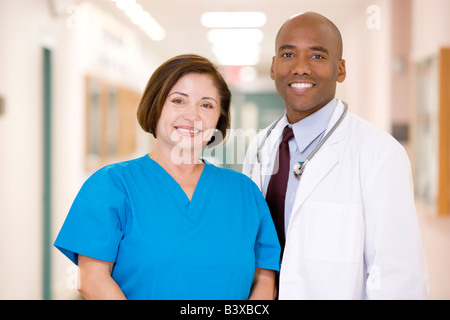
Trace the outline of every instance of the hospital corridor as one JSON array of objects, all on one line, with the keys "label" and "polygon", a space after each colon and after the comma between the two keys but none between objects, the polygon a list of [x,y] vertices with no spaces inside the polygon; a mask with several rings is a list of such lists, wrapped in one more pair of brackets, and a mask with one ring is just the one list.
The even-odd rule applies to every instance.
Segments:
[{"label": "hospital corridor", "polygon": [[145,156],[155,148],[156,139],[141,128],[136,115],[138,107],[150,77],[161,64],[177,55],[194,54],[207,58],[217,66],[231,90],[230,125],[225,142],[203,150],[202,157],[216,166],[241,172],[248,147],[253,138],[285,113],[285,105],[276,88],[271,71],[278,31],[285,21],[302,12],[317,12],[335,23],[342,35],[346,77],[336,88],[336,97],[348,103],[348,111],[392,135],[404,148],[411,163],[414,198],[427,263],[430,300],[450,300],[450,0],[284,0],[154,0],[0,0],[0,300],[83,300],[78,290],[79,269],[53,245],[76,196],[86,180],[95,172],[106,165]]}]

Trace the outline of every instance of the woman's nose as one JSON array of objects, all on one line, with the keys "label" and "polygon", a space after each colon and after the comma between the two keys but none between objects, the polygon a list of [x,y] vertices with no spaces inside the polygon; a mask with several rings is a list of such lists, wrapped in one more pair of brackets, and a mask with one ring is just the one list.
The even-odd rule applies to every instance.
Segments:
[{"label": "woman's nose", "polygon": [[184,115],[184,117],[188,120],[195,121],[199,120],[199,111],[197,106],[193,105],[189,105],[188,108],[186,108]]}]

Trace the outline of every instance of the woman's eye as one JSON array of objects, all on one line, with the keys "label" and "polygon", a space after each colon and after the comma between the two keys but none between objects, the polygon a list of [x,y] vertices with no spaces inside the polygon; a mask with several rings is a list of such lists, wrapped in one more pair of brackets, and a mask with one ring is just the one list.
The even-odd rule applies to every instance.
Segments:
[{"label": "woman's eye", "polygon": [[203,102],[202,107],[208,109],[212,109],[213,107],[213,105],[208,103],[204,103]]},{"label": "woman's eye", "polygon": [[178,104],[182,104],[183,103],[182,99],[181,99],[176,98],[172,100],[173,103]]}]

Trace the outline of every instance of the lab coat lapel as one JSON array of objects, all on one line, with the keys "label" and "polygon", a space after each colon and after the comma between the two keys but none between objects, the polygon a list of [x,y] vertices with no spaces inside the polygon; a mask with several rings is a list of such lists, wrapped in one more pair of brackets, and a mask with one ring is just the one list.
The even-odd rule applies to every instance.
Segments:
[{"label": "lab coat lapel", "polygon": [[293,212],[296,212],[297,210],[313,191],[315,188],[338,162],[338,158],[329,145],[325,144],[322,148],[316,155],[307,165],[303,174],[298,188],[296,194],[296,198],[293,209]]},{"label": "lab coat lapel", "polygon": [[[286,125],[288,125],[286,116],[283,116],[277,124],[272,130],[270,134],[267,138],[261,150],[261,161],[262,159],[261,168],[261,177],[263,182],[272,175],[274,169],[273,167],[277,153],[277,150],[281,140],[282,133]],[[264,132],[264,135],[267,135],[267,132]],[[265,197],[264,190],[262,191]]]},{"label": "lab coat lapel", "polygon": [[[296,194],[295,202],[293,208],[293,214],[295,213],[316,187],[326,176],[338,162],[338,158],[337,154],[342,144],[348,125],[348,118],[347,116],[336,129],[336,130],[329,138],[307,165],[303,174],[298,188]],[[344,109],[342,102],[340,100],[333,114],[326,132],[328,132],[338,120]]]}]

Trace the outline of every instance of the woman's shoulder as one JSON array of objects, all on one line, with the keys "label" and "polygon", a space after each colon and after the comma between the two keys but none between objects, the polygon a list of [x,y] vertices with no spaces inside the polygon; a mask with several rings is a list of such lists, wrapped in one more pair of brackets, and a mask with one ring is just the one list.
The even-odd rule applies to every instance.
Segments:
[{"label": "woman's shoulder", "polygon": [[141,171],[144,165],[147,156],[137,158],[133,159],[119,162],[112,163],[104,166],[97,170],[87,179],[86,183],[92,183],[101,184],[105,183],[109,185],[117,185],[123,183],[123,178],[127,176],[134,175]]},{"label": "woman's shoulder", "polygon": [[144,162],[145,162],[147,155],[141,157],[123,161],[113,163],[109,164],[106,165],[97,170],[93,175],[112,174],[116,173],[120,173],[124,171],[137,170],[141,167]]}]

